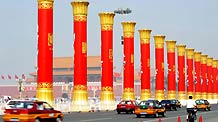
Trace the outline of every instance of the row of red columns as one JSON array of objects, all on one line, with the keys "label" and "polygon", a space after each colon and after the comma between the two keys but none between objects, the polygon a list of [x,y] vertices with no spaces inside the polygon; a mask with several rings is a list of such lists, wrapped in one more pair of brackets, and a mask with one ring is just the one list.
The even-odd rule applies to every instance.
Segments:
[{"label": "row of red columns", "polygon": [[[157,100],[168,99],[173,99],[186,100],[189,94],[198,98],[218,99],[218,91],[216,88],[218,85],[218,73],[218,61],[211,58],[207,58],[207,55],[202,55],[201,52],[194,52],[194,49],[188,48],[184,45],[176,45],[176,41],[172,40],[166,41],[167,47],[167,67],[168,95],[165,99],[164,76],[164,48],[165,36],[161,35],[155,35],[154,38],[155,48],[156,86],[155,97]],[[38,70],[37,93],[37,98],[40,100],[44,100],[53,104],[53,78],[52,80],[53,49],[53,0],[38,0]],[[73,110],[78,110],[85,111],[89,109],[87,86],[87,24],[88,2],[76,1],[72,2],[74,21],[73,20],[74,34],[74,73],[73,100],[72,102]],[[110,109],[110,106],[114,106],[113,75],[113,26],[115,13],[105,12],[99,14],[101,27],[101,56],[102,72],[101,95],[100,97],[102,109]],[[122,22],[124,42],[124,55],[123,62],[124,66],[123,99],[135,99],[134,88],[134,34],[136,22]],[[150,80],[150,38],[151,30],[147,29],[140,29],[139,32],[140,37],[141,69],[141,100],[145,100],[151,97]],[[176,89],[176,49],[177,47],[178,85],[178,96]],[[184,65],[186,61],[187,66]]]}]

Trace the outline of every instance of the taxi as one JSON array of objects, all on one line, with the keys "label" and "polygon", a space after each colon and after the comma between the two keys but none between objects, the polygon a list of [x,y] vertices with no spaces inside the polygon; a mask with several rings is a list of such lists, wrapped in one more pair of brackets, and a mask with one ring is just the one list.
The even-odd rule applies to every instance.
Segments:
[{"label": "taxi", "polygon": [[209,102],[205,99],[199,99],[195,101],[197,109],[198,110],[205,110],[206,112],[206,110],[210,111],[211,110],[211,106]]},{"label": "taxi", "polygon": [[136,105],[137,105],[136,101],[132,100],[123,100],[118,104],[117,105],[117,109],[116,109],[118,114],[121,114],[119,113],[123,112],[130,113],[128,112],[133,113],[134,113]]},{"label": "taxi", "polygon": [[61,111],[56,110],[46,102],[40,101],[26,101],[28,100],[22,101],[22,100],[18,102],[11,108],[7,109],[5,109],[4,114],[2,117],[2,118],[4,121],[5,122],[36,122],[45,121],[49,121],[53,120],[57,122],[62,122],[63,120],[63,115]]},{"label": "taxi", "polygon": [[155,116],[153,117],[159,117],[159,115],[163,115],[161,116],[164,117],[166,116],[166,112],[165,108],[160,105],[154,100],[151,100],[147,101],[141,101],[138,105],[135,110],[136,117],[138,118],[142,116],[153,115]]}]

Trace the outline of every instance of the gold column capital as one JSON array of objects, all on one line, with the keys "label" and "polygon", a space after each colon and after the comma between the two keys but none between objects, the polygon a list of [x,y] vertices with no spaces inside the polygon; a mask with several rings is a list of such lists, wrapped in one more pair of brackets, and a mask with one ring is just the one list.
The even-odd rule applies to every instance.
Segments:
[{"label": "gold column capital", "polygon": [[73,10],[74,17],[76,15],[83,15],[87,16],[88,11],[88,7],[89,3],[88,1],[75,1],[71,2],[71,3]]},{"label": "gold column capital", "polygon": [[213,68],[216,68],[217,66],[217,62],[218,60],[213,60],[212,65]]},{"label": "gold column capital", "polygon": [[177,48],[178,57],[179,56],[184,56],[185,55],[185,51],[186,45],[182,44],[180,44],[176,46]]},{"label": "gold column capital", "polygon": [[202,54],[201,57],[201,64],[207,64],[207,56],[209,55]]},{"label": "gold column capital", "polygon": [[212,59],[212,57],[208,57],[207,60],[207,66],[212,66],[213,57]]},{"label": "gold column capital", "polygon": [[193,59],[194,53],[194,49],[192,48],[186,48],[186,55],[187,59]]},{"label": "gold column capital", "polygon": [[122,22],[123,31],[124,35],[124,39],[125,37],[128,38],[133,38],[134,36],[134,34],[136,22]]},{"label": "gold column capital", "polygon": [[176,42],[175,40],[168,40],[166,41],[167,47],[167,52],[175,52]]},{"label": "gold column capital", "polygon": [[201,52],[194,52],[194,59],[196,62],[200,62],[201,60]]},{"label": "gold column capital", "polygon": [[55,1],[53,0],[38,0],[38,3],[45,2],[49,2],[53,3]]},{"label": "gold column capital", "polygon": [[150,42],[150,35],[152,30],[148,29],[142,29],[138,30],[138,31],[140,35],[140,43],[143,44],[149,44]]},{"label": "gold column capital", "polygon": [[38,9],[53,9],[53,6],[54,0],[38,0]]},{"label": "gold column capital", "polygon": [[100,24],[103,25],[113,25],[114,21],[114,16],[116,15],[112,12],[102,12],[98,14],[100,18]]},{"label": "gold column capital", "polygon": [[163,35],[157,35],[153,36],[154,38],[155,44],[155,48],[163,48],[164,46],[164,42],[165,36]]}]

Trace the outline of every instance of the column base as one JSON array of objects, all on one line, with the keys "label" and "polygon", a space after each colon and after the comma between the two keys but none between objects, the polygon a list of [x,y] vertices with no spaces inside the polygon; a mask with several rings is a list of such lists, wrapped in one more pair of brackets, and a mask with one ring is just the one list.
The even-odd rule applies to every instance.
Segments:
[{"label": "column base", "polygon": [[202,92],[201,97],[203,99],[207,99],[207,92]]},{"label": "column base", "polygon": [[99,109],[104,110],[115,110],[116,108],[115,102],[114,99],[114,95],[113,90],[109,90],[107,91],[102,91],[100,97],[100,106],[101,108]]},{"label": "column base", "polygon": [[37,100],[41,101],[45,101],[50,104],[50,105],[54,107],[54,101],[53,88],[37,88],[36,92],[36,96]]},{"label": "column base", "polygon": [[73,111],[80,112],[89,112],[90,110],[90,106],[88,102],[88,93],[87,89],[78,89],[74,87],[73,94],[72,102],[72,106],[71,110]]},{"label": "column base", "polygon": [[135,100],[135,98],[134,89],[132,88],[125,88],[124,91],[122,99],[125,100]]},{"label": "column base", "polygon": [[212,93],[208,93],[207,95],[207,99],[210,100],[214,99],[213,98],[213,94]]},{"label": "column base", "polygon": [[185,91],[179,91],[178,94],[178,100],[182,101],[183,100],[184,101],[185,100],[186,102],[187,98]]},{"label": "column base", "polygon": [[150,98],[151,98],[151,94],[150,89],[141,89],[141,93],[140,100],[146,100]]},{"label": "column base", "polygon": [[214,93],[213,95],[213,99],[216,100],[218,100],[218,93]]},{"label": "column base", "polygon": [[164,90],[156,90],[155,93],[155,99],[160,101],[165,99],[164,92]]},{"label": "column base", "polygon": [[196,92],[195,95],[195,100],[200,99],[201,99],[201,92]]},{"label": "column base", "polygon": [[176,99],[176,91],[168,91],[168,97],[169,101],[171,99]]}]

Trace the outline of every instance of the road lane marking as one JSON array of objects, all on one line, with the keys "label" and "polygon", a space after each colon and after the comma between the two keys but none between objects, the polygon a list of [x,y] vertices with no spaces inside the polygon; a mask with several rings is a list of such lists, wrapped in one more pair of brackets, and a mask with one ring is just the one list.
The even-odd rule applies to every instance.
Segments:
[{"label": "road lane marking", "polygon": [[81,122],[86,122],[95,121],[108,120],[113,118],[99,118],[97,119],[91,119],[85,120],[81,120]]}]

